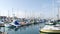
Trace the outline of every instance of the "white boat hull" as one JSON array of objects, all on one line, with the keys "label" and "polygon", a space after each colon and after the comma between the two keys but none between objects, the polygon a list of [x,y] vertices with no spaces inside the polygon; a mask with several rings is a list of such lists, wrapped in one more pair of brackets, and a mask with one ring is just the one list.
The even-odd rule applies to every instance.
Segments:
[{"label": "white boat hull", "polygon": [[56,27],[53,25],[44,25],[46,26],[39,31],[41,32],[52,33],[60,33],[60,27]]},{"label": "white boat hull", "polygon": [[12,23],[8,24],[5,24],[5,27],[9,27],[13,26],[17,27],[22,25],[16,25]]}]

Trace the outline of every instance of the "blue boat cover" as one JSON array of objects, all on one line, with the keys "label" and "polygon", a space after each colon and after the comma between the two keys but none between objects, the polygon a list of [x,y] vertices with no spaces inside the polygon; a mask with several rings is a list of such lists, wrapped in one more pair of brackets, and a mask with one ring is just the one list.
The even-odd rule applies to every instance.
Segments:
[{"label": "blue boat cover", "polygon": [[18,21],[15,21],[14,23],[15,25],[19,25]]}]

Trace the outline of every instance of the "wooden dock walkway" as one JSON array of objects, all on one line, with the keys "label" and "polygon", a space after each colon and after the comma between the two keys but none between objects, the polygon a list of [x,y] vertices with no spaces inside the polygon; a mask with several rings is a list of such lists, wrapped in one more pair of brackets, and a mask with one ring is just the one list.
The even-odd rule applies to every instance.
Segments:
[{"label": "wooden dock walkway", "polygon": [[4,24],[0,24],[0,27],[4,27]]},{"label": "wooden dock walkway", "polygon": [[0,34],[7,34],[7,32],[0,32]]}]

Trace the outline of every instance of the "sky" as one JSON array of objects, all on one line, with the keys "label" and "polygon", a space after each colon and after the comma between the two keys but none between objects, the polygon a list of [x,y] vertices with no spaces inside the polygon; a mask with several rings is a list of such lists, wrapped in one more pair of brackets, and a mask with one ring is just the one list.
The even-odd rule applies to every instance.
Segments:
[{"label": "sky", "polygon": [[60,0],[0,0],[0,15],[3,16],[13,16],[14,13],[16,15],[14,16],[21,17],[39,17],[43,18],[56,17],[57,13],[58,15],[58,10],[57,6],[59,5],[60,1]]}]

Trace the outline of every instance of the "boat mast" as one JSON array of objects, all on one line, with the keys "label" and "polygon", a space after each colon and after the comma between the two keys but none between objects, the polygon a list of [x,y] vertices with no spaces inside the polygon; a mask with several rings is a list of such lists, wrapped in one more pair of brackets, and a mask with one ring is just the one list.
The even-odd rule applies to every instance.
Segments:
[{"label": "boat mast", "polygon": [[25,11],[25,19],[26,17],[26,9]]},{"label": "boat mast", "polygon": [[59,5],[58,7],[58,14],[57,17],[59,21]]},{"label": "boat mast", "polygon": [[9,16],[9,9],[8,11],[8,18]]},{"label": "boat mast", "polygon": [[15,15],[12,7],[12,16],[14,20]]}]

